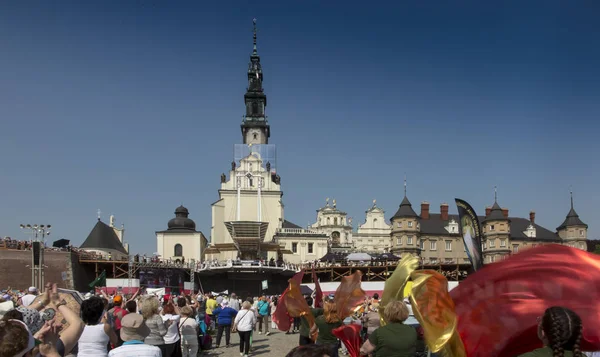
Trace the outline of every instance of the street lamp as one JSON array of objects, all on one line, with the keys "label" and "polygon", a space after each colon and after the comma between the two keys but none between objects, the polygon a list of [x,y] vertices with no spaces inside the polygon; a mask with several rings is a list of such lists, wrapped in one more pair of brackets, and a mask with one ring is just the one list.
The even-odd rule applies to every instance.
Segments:
[{"label": "street lamp", "polygon": [[32,271],[32,286],[36,287],[41,290],[44,286],[44,259],[45,237],[50,235],[51,225],[25,224],[20,224],[20,228],[28,231],[28,234],[32,234],[32,250],[32,263],[31,267]]}]

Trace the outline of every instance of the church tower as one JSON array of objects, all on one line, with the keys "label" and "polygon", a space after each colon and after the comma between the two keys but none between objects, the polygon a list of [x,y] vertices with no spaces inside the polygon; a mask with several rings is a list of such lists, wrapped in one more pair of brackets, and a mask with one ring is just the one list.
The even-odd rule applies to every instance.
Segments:
[{"label": "church tower", "polygon": [[250,59],[248,70],[248,84],[247,91],[244,96],[246,111],[241,127],[244,144],[268,144],[268,140],[270,136],[270,129],[265,112],[267,103],[267,99],[262,86],[263,76],[260,60],[257,50],[257,39],[256,18],[253,21],[254,26],[253,37],[253,50]]}]

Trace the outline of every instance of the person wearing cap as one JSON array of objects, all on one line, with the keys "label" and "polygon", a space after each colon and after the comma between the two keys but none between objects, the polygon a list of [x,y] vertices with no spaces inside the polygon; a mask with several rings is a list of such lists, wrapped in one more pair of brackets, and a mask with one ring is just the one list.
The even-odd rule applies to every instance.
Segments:
[{"label": "person wearing cap", "polygon": [[142,357],[161,357],[162,355],[161,351],[158,347],[146,344],[142,341],[150,334],[150,330],[146,325],[143,316],[136,314],[128,314],[121,319],[121,325],[120,336],[123,341],[123,345],[112,350],[108,354],[109,357],[127,357],[131,356]]},{"label": "person wearing cap", "polygon": [[28,288],[28,293],[21,298],[21,305],[25,307],[28,307],[34,301],[38,294],[37,288],[32,286]]},{"label": "person wearing cap", "polygon": [[123,299],[121,295],[115,295],[113,301],[114,307],[108,311],[109,318],[110,322],[114,325],[112,326],[116,334],[119,338],[118,345],[119,346],[124,342],[120,339],[121,319],[128,314],[127,310],[122,308],[123,303]]}]

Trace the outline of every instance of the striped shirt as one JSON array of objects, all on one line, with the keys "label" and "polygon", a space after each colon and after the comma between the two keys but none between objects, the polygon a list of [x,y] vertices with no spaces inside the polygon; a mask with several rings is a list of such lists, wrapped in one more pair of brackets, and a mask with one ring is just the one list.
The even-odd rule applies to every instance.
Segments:
[{"label": "striped shirt", "polygon": [[158,347],[150,345],[145,344],[140,341],[126,341],[122,346],[112,350],[108,354],[109,357],[162,357],[161,351]]}]

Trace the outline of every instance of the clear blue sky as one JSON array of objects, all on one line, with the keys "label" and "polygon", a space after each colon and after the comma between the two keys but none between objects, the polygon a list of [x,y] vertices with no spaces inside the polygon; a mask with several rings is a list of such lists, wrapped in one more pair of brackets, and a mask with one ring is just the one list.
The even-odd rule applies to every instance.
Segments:
[{"label": "clear blue sky", "polygon": [[404,172],[408,177],[408,195],[416,210],[423,199],[430,202],[437,213],[441,202],[452,203],[455,196],[469,200],[479,213],[493,203],[493,186],[498,185],[499,203],[524,218],[531,209],[537,211],[537,222],[553,230],[562,222],[569,209],[569,185],[574,187],[576,211],[590,227],[590,238],[600,238],[599,190],[600,38],[600,3],[593,1],[459,1],[366,3],[362,1],[322,1],[222,2],[217,6],[206,2],[120,1],[5,1],[0,6],[0,234],[25,239],[19,223],[51,223],[54,227],[52,239],[66,238],[80,245],[95,224],[97,209],[125,224],[133,252],[155,252],[155,231],[164,229],[178,204],[187,206],[199,229],[210,235],[211,203],[218,199],[219,175],[229,170],[234,144],[239,143],[247,65],[252,45],[252,17],[258,18],[258,46],[263,65],[272,143],[278,145],[278,171],[282,177],[286,218],[302,226],[315,220],[315,210],[323,205],[326,197],[337,198],[338,206],[362,224],[365,211],[375,198],[391,217],[402,199]]}]

